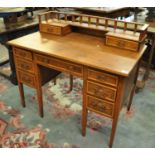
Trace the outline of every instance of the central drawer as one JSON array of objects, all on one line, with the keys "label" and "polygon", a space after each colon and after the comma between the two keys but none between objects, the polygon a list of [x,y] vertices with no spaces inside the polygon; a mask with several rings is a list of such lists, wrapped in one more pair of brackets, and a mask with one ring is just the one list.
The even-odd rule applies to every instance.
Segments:
[{"label": "central drawer", "polygon": [[117,89],[113,88],[99,84],[92,82],[88,81],[87,84],[87,93],[96,97],[107,100],[114,102],[115,102],[116,94],[116,90]]},{"label": "central drawer", "polygon": [[36,62],[43,65],[51,67],[54,69],[61,71],[67,72],[77,76],[81,76],[82,78],[83,74],[83,66],[76,64],[74,64],[70,62],[68,62],[64,60],[62,60],[55,58],[52,57],[52,58],[49,57],[36,54],[35,53],[34,59],[35,57]]}]

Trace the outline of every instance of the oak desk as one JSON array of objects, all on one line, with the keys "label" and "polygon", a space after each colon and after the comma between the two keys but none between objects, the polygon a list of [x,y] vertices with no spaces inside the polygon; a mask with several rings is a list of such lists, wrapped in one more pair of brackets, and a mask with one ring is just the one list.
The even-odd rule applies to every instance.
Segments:
[{"label": "oak desk", "polygon": [[128,110],[130,107],[131,103],[134,92],[136,80],[137,79],[138,67],[139,62],[146,48],[145,44],[138,52],[134,52],[104,45],[104,38],[80,33],[73,32],[64,36],[59,36],[37,32],[14,40],[8,42],[13,48],[15,62],[21,98],[22,105],[25,106],[24,96],[23,89],[23,84],[25,84],[36,89],[38,98],[39,110],[40,116],[43,116],[43,106],[41,84],[42,73],[40,71],[40,66],[46,67],[71,74],[83,78],[83,101],[82,124],[82,131],[83,137],[86,133],[87,115],[87,111],[89,110],[110,118],[113,120],[112,125],[112,130],[110,138],[109,146],[112,147],[113,142],[117,124],[119,113],[124,102],[129,102]]}]

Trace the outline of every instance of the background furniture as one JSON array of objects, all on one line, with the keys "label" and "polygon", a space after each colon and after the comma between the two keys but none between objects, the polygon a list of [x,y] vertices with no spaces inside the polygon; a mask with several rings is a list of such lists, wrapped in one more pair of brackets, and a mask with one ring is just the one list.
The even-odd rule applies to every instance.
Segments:
[{"label": "background furniture", "polygon": [[[11,69],[11,75],[9,76],[2,73],[0,73],[3,77],[4,76],[10,80],[13,84],[17,84],[17,80],[16,76],[15,67],[13,59],[13,56],[11,48],[7,45],[6,44],[7,41],[32,33],[38,31],[38,18],[36,18],[36,17],[39,12],[43,12],[48,10],[49,9],[41,8],[41,10],[35,10],[34,12],[34,16],[32,17],[28,15],[29,12],[30,11],[25,8],[0,8],[0,17],[2,17],[4,18],[1,18],[0,27],[0,43],[4,45],[8,50],[9,56],[9,60],[5,60],[5,62],[2,62],[1,65],[2,65],[8,62],[9,61]],[[1,54],[1,50],[0,52]],[[32,18],[29,18],[30,17]]]}]

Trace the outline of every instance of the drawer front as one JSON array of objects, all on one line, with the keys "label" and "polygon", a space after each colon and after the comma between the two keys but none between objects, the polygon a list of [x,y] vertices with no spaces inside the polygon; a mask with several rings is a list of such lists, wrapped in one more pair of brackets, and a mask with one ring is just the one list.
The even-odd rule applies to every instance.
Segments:
[{"label": "drawer front", "polygon": [[88,69],[88,79],[103,83],[104,84],[110,85],[116,87],[117,87],[118,83],[118,77],[113,75],[108,74],[103,72],[97,71],[90,69]]},{"label": "drawer front", "polygon": [[16,67],[22,70],[28,71],[29,72],[34,73],[34,67],[32,62],[20,60],[21,59],[16,58],[15,60],[16,64]]},{"label": "drawer front", "polygon": [[47,66],[52,67],[52,68],[60,71],[64,71],[78,76],[83,76],[83,67],[81,65],[73,64],[72,63],[57,59],[58,58],[50,58],[45,56],[39,55],[36,54],[35,57],[35,59],[37,62]]},{"label": "drawer front", "polygon": [[91,96],[87,96],[87,108],[93,111],[95,111],[107,116],[111,117],[112,119],[113,115],[113,104],[112,104],[109,102],[107,102],[103,100],[101,100]]},{"label": "drawer front", "polygon": [[106,44],[109,45],[121,48],[126,49],[133,50],[134,51],[138,51],[139,43],[138,42],[126,40],[118,38],[112,37],[107,36],[106,39]]},{"label": "drawer front", "polygon": [[40,31],[43,32],[54,34],[59,35],[61,35],[62,31],[61,33],[61,27],[44,24],[41,24],[40,27]]},{"label": "drawer front", "polygon": [[22,71],[17,70],[17,74],[19,81],[29,86],[34,88],[35,86],[35,76],[31,74],[26,73]]},{"label": "drawer front", "polygon": [[96,97],[107,100],[114,102],[115,102],[116,94],[116,89],[108,87],[109,86],[106,86],[98,84],[88,81],[87,92],[88,93]]},{"label": "drawer front", "polygon": [[23,59],[32,60],[32,53],[29,51],[23,49],[17,48],[13,48],[13,51],[15,55],[22,58]]}]

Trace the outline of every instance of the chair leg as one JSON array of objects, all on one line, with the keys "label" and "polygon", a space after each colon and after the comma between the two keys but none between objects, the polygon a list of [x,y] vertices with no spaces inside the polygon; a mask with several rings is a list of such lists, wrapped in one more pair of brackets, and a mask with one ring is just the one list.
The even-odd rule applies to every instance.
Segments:
[{"label": "chair leg", "polygon": [[55,77],[53,81],[54,83],[55,86],[57,82],[57,79]]},{"label": "chair leg", "polygon": [[70,75],[70,83],[69,92],[72,91],[73,87],[73,75]]},{"label": "chair leg", "polygon": [[21,103],[23,107],[27,106],[25,104],[25,99],[24,95],[23,84],[20,82],[18,82],[19,91],[20,93]]}]

